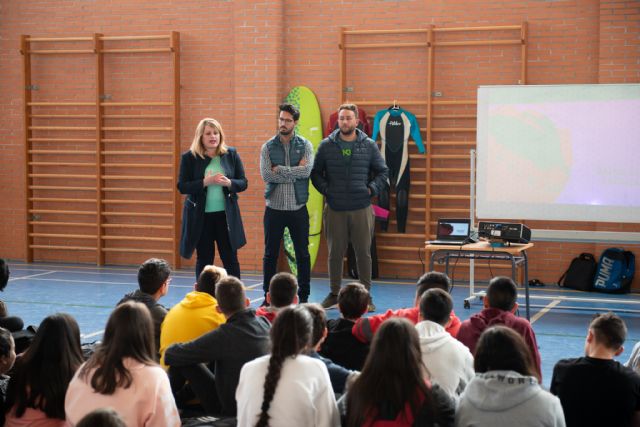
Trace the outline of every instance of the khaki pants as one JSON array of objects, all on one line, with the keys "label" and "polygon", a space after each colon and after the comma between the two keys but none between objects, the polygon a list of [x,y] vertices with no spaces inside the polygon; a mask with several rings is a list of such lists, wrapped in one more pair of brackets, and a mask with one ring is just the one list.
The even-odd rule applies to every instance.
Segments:
[{"label": "khaki pants", "polygon": [[343,272],[343,259],[348,245],[350,242],[354,249],[359,277],[359,281],[369,290],[371,286],[371,280],[372,262],[370,250],[374,227],[375,217],[371,206],[362,209],[346,211],[334,211],[326,204],[323,214],[325,233],[328,249],[328,264],[331,293],[337,295],[340,289]]}]

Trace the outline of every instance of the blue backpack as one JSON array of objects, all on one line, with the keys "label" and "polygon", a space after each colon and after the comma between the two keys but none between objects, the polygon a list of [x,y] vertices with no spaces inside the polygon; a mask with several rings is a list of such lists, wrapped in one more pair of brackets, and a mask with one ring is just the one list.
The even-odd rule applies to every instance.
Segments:
[{"label": "blue backpack", "polygon": [[635,257],[633,253],[619,248],[609,248],[604,250],[600,258],[593,284],[593,290],[608,293],[625,293],[629,292],[631,283],[635,272]]}]

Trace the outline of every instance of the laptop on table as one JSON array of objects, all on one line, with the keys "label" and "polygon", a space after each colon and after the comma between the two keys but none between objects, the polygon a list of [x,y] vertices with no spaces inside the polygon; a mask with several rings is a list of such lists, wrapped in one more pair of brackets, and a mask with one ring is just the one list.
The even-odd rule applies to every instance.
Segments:
[{"label": "laptop on table", "polygon": [[470,238],[470,219],[439,219],[437,225],[437,233],[436,240],[426,242],[427,244],[440,245],[447,245],[460,246],[473,242]]}]

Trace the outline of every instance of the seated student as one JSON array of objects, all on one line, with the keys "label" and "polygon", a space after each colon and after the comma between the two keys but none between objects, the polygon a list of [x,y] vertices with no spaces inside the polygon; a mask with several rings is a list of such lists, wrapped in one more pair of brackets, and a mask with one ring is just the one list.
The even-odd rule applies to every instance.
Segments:
[{"label": "seated student", "polygon": [[[21,318],[14,316],[8,316],[8,311],[4,302],[0,300],[0,327],[7,329],[11,332],[16,332],[22,330],[24,326],[23,320]],[[8,283],[10,272],[8,264],[4,259],[0,258],[0,292],[4,291]]]},{"label": "seated student", "polygon": [[416,326],[420,340],[422,358],[431,380],[437,383],[451,396],[456,399],[474,376],[473,357],[468,348],[446,332],[445,327],[449,321],[453,303],[449,294],[441,289],[434,288],[426,291],[422,296],[420,302],[420,321]]},{"label": "seated student", "polygon": [[40,324],[29,348],[17,358],[8,386],[6,407],[8,408],[5,425],[10,427],[21,426],[66,426],[64,405],[67,388],[74,374],[83,361],[78,324],[72,316],[62,313],[46,316]]},{"label": "seated student", "polygon": [[167,313],[167,309],[157,302],[159,299],[167,294],[170,281],[171,270],[169,265],[166,261],[161,259],[151,258],[143,263],[138,270],[138,281],[139,289],[131,293],[127,294],[119,301],[117,305],[127,301],[134,301],[144,303],[150,311],[154,326],[154,345],[156,349],[154,359],[159,362],[159,349],[160,343],[161,325]]},{"label": "seated student", "polygon": [[161,326],[160,341],[160,363],[167,370],[164,360],[164,354],[167,348],[174,343],[191,341],[207,332],[215,329],[225,322],[225,318],[216,308],[218,304],[215,298],[215,289],[216,283],[227,276],[226,271],[222,268],[208,264],[202,271],[192,291],[186,294],[183,300],[169,310]]},{"label": "seated student", "polygon": [[7,389],[10,378],[6,373],[10,371],[14,364],[16,357],[14,340],[11,334],[7,329],[0,327],[0,426],[4,426],[5,420],[5,413],[6,409],[5,405],[6,399]]},{"label": "seated student", "polygon": [[631,426],[640,426],[640,375],[612,359],[622,353],[627,331],[624,321],[611,312],[606,314],[596,315],[590,324],[585,342],[585,357],[559,360],[554,368],[550,391],[559,397],[563,407],[567,427],[614,426],[618,427]]},{"label": "seated student", "polygon": [[340,289],[338,296],[338,307],[341,315],[340,319],[331,319],[327,321],[328,334],[319,351],[321,355],[348,369],[358,371],[362,370],[363,365],[369,350],[369,344],[362,343],[353,336],[352,330],[355,323],[368,309],[369,293],[363,285],[358,282],[351,282]]},{"label": "seated student", "polygon": [[270,281],[269,290],[266,294],[265,299],[267,305],[260,306],[256,311],[256,315],[266,317],[272,324],[279,310],[291,305],[298,303],[298,284],[296,276],[286,272],[281,272],[274,275]]},{"label": "seated student", "polygon": [[75,427],[127,427],[123,419],[118,414],[116,411],[110,408],[101,408],[90,412],[77,423]]},{"label": "seated student", "polygon": [[[361,318],[357,321],[352,330],[353,335],[362,342],[371,342],[372,338],[377,330],[384,321],[393,317],[402,317],[408,319],[414,324],[418,323],[419,319],[419,303],[421,295],[428,289],[439,288],[448,292],[451,285],[450,279],[443,273],[433,271],[424,274],[419,279],[416,286],[416,292],[414,300],[414,307],[395,310],[388,309],[384,314]],[[453,311],[451,313],[451,319],[446,328],[447,332],[456,338],[460,325],[460,321]]]},{"label": "seated student", "polygon": [[440,427],[453,426],[455,406],[454,402],[443,389],[436,384],[429,383],[421,358],[419,339],[414,325],[406,319],[396,317],[384,322],[374,337],[369,354],[361,373],[351,386],[347,394],[346,423],[347,427],[394,425],[436,426]]},{"label": "seated student", "polygon": [[66,395],[64,406],[68,422],[74,425],[90,412],[99,408],[109,407],[117,411],[128,427],[159,426],[168,427],[181,425],[180,419],[166,373],[154,360],[153,325],[149,310],[144,304],[130,301],[117,306],[108,318],[103,339],[87,362],[83,364],[70,383]]},{"label": "seated student", "polygon": [[313,303],[307,303],[303,305],[311,313],[313,320],[313,330],[312,334],[311,345],[307,353],[311,357],[322,361],[326,366],[328,370],[333,390],[337,394],[343,394],[349,377],[356,373],[336,364],[331,360],[321,356],[318,352],[318,350],[325,339],[327,335],[326,316],[325,310],[321,305]]},{"label": "seated student", "polygon": [[[217,283],[216,288],[217,310],[225,316],[226,322],[215,329],[190,342],[174,344],[165,351],[165,363],[170,366],[169,375],[175,390],[183,384],[182,378],[188,380],[194,393],[199,399],[208,415],[236,416],[235,394],[242,366],[246,363],[268,353],[270,323],[266,318],[255,315],[255,311],[249,307],[250,302],[246,297],[243,283],[232,275]],[[215,374],[205,365],[215,366]]]},{"label": "seated student", "polygon": [[259,358],[245,364],[241,371],[236,396],[238,406],[237,427],[289,426],[322,427],[340,426],[338,410],[326,366],[320,361],[304,354],[311,345],[313,321],[308,309],[303,306],[292,306],[283,309],[276,318],[271,331],[271,354]]},{"label": "seated student", "polygon": [[640,342],[638,342],[633,348],[630,356],[628,360],[625,364],[625,366],[635,371],[640,374]]},{"label": "seated student", "polygon": [[510,327],[521,335],[531,352],[539,381],[541,381],[541,361],[535,334],[528,320],[515,316],[514,312],[518,309],[517,298],[517,288],[515,283],[511,278],[501,276],[493,278],[490,282],[485,296],[483,300],[484,308],[481,312],[473,315],[461,324],[457,339],[464,344],[474,353],[477,341],[484,330],[494,325],[504,325]]},{"label": "seated student", "polygon": [[505,326],[496,326],[485,329],[477,343],[474,363],[476,374],[462,394],[456,413],[456,427],[488,426],[503,427],[520,426],[565,427],[563,412],[559,399],[543,389],[536,378],[537,374],[530,352],[521,336],[512,329]]}]

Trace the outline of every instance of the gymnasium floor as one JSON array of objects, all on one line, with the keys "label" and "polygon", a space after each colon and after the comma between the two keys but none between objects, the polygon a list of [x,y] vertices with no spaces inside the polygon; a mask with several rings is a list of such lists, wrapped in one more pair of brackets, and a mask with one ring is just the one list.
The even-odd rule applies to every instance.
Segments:
[{"label": "gymnasium floor", "polygon": [[[10,313],[22,317],[27,325],[38,325],[45,315],[57,312],[68,312],[76,318],[80,326],[83,343],[100,339],[107,317],[116,303],[124,294],[137,288],[136,274],[138,267],[95,266],[49,263],[38,263],[28,264],[10,261],[11,279],[0,299],[6,302]],[[613,310],[625,320],[629,331],[624,353],[617,359],[622,362],[626,361],[635,342],[640,341],[640,294],[618,296],[573,292],[558,288],[554,285],[548,285],[542,288],[531,288],[531,316],[541,352],[544,384],[548,387],[555,362],[560,358],[582,356],[587,325],[595,311]],[[414,282],[395,280],[375,280],[372,294],[377,307],[377,313],[382,313],[388,308],[407,307],[412,304],[415,291]],[[192,269],[174,272],[169,292],[160,302],[167,307],[171,307],[182,299],[183,295],[191,290],[194,282]],[[452,291],[455,312],[463,320],[481,310],[481,302],[473,302],[470,309],[463,308],[463,301],[469,294],[468,284],[456,283]],[[248,289],[247,294],[255,308],[262,302],[261,276],[247,273],[242,278]],[[329,291],[327,277],[313,277],[310,301],[320,302]],[[559,297],[606,297],[611,303],[562,301]],[[328,310],[328,317],[333,318],[338,316],[337,310]],[[521,307],[520,314],[524,316],[524,298],[519,301]],[[485,288],[476,285],[476,290]]]}]

